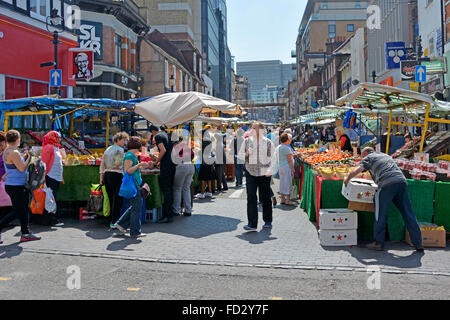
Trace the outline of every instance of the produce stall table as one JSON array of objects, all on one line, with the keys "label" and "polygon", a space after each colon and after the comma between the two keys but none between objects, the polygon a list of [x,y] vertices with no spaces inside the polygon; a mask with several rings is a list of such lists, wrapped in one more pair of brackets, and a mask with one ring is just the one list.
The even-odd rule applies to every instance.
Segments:
[{"label": "produce stall table", "polygon": [[[348,208],[348,200],[342,196],[341,192],[343,180],[324,180],[321,176],[317,175],[310,165],[306,164],[302,165],[304,169],[303,188],[300,206],[308,215],[310,221],[317,223],[320,209],[339,208]],[[432,222],[434,209],[433,205],[435,198],[437,203],[436,210],[436,223],[450,227],[450,212],[448,209],[448,205],[445,200],[445,195],[449,196],[450,184],[430,181],[423,181],[407,179],[408,187],[412,205],[419,222]],[[391,203],[387,213],[387,221],[389,237],[391,241],[400,241],[405,239],[405,225],[398,209]],[[374,212],[358,212],[358,238],[361,240],[373,240]]]},{"label": "produce stall table", "polygon": [[[63,172],[64,184],[61,184],[58,192],[57,201],[63,202],[68,201],[88,201],[91,190],[91,184],[98,184],[100,179],[99,166],[74,165],[76,166],[65,166]],[[152,194],[147,199],[147,209],[161,208],[163,202],[162,193],[159,184],[159,174],[151,174],[147,175],[143,174],[143,181],[149,185]]]}]

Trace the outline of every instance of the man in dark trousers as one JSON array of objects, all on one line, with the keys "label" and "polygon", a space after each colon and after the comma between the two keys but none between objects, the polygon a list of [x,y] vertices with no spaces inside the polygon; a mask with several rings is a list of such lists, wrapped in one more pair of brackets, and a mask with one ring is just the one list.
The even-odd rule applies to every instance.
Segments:
[{"label": "man in dark trousers", "polygon": [[374,181],[378,186],[375,196],[375,216],[374,235],[375,241],[367,246],[367,248],[380,251],[384,250],[386,222],[387,222],[387,209],[392,201],[399,210],[404,220],[412,242],[415,247],[416,251],[423,252],[422,239],[421,231],[419,226],[410,201],[406,179],[401,171],[391,157],[383,153],[375,152],[373,148],[368,147],[362,150],[362,155],[363,159],[359,167],[350,173],[344,181],[345,186],[349,183],[351,179],[355,177],[362,172],[369,171]]},{"label": "man in dark trousers", "polygon": [[155,139],[155,143],[159,151],[159,156],[155,162],[160,164],[160,185],[164,199],[161,218],[156,222],[160,223],[168,223],[173,222],[174,213],[172,208],[173,202],[173,182],[176,168],[171,158],[172,148],[173,146],[166,132],[162,131],[156,126],[152,125],[150,128],[152,135]]}]

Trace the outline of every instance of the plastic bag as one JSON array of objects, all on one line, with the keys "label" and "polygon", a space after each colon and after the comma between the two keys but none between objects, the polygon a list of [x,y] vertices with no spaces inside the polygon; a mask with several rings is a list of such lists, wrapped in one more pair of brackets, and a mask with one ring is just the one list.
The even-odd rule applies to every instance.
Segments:
[{"label": "plastic bag", "polygon": [[32,197],[31,203],[30,207],[32,214],[37,214],[42,215],[44,211],[45,207],[46,194],[44,191],[44,185],[40,185],[42,186],[38,189],[34,190],[33,193],[34,197]]},{"label": "plastic bag", "polygon": [[45,200],[45,210],[49,213],[53,214],[56,213],[57,209],[57,206],[56,201],[53,195],[52,189],[51,189],[45,185],[43,189],[46,195]]},{"label": "plastic bag", "polygon": [[13,205],[9,196],[6,192],[5,190],[5,186],[4,181],[0,181],[0,207],[9,207]]},{"label": "plastic bag", "polygon": [[[103,215],[101,216],[108,217],[110,214],[110,204],[108,195],[106,189],[107,188],[103,185],[101,188],[102,198],[103,196],[102,208],[99,210],[97,212],[98,215]],[[91,187],[91,191],[95,191],[100,189],[99,187],[100,185],[96,184],[98,185],[92,185]]]},{"label": "plastic bag", "polygon": [[126,199],[130,199],[135,197],[137,193],[137,188],[135,183],[134,178],[127,173],[126,172],[123,178],[119,193],[119,197],[120,196]]},{"label": "plastic bag", "polygon": [[91,193],[89,197],[87,209],[90,212],[99,212],[103,210],[103,203],[104,197],[102,191],[100,191],[100,185],[92,185],[91,188]]}]

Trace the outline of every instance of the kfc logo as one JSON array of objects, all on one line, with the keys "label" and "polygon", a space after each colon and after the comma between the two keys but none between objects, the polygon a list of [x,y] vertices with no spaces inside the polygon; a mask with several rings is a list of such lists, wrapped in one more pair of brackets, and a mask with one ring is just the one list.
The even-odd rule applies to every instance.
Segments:
[{"label": "kfc logo", "polygon": [[80,80],[81,79],[89,79],[93,78],[93,51],[73,51],[73,72],[72,79]]}]

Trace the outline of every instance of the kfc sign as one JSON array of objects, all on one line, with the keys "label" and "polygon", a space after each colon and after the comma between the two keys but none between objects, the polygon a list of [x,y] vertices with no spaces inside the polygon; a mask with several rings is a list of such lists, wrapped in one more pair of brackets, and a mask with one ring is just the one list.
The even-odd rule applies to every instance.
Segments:
[{"label": "kfc sign", "polygon": [[80,29],[78,31],[78,40],[80,49],[88,49],[93,51],[95,55],[95,60],[102,60],[102,36],[103,26],[101,23],[86,21],[81,21]]},{"label": "kfc sign", "polygon": [[73,73],[71,78],[77,80],[86,79],[84,80],[92,79],[94,74],[94,52],[91,50],[71,49],[71,55],[72,59],[71,59],[73,66]]}]

